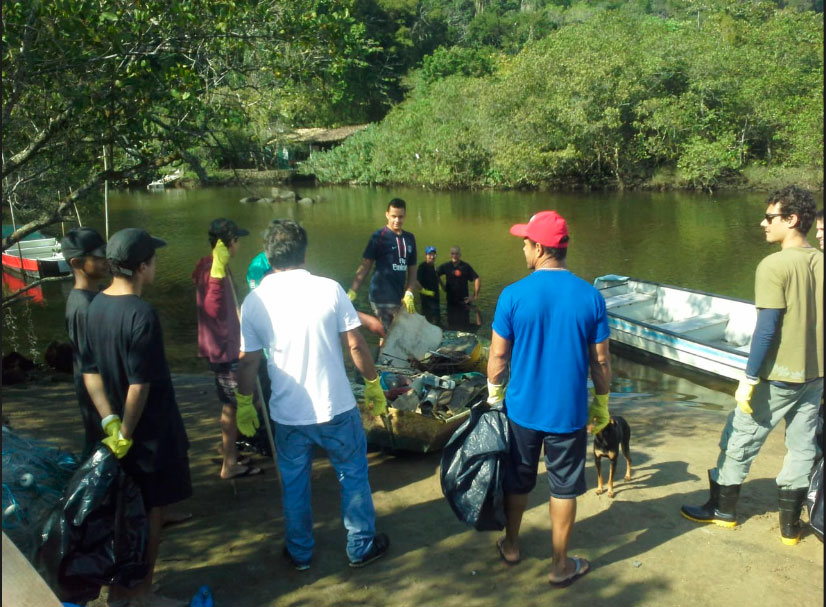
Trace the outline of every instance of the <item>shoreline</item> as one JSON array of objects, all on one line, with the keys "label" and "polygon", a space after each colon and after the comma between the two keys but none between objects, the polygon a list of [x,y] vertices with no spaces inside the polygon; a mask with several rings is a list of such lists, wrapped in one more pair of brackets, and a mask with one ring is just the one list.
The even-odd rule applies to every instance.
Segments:
[{"label": "shoreline", "polygon": [[[211,375],[173,374],[177,400],[190,438],[190,465],[195,496],[177,507],[193,513],[194,519],[165,531],[156,577],[162,594],[186,601],[206,582],[220,605],[284,607],[301,604],[329,607],[340,605],[439,605],[447,607],[486,607],[493,604],[542,605],[561,599],[575,607],[607,604],[672,606],[782,604],[823,605],[823,545],[808,529],[799,545],[788,547],[780,542],[775,477],[785,452],[782,427],[774,430],[753,465],[738,502],[738,526],[733,529],[695,524],[680,517],[680,504],[701,504],[709,494],[705,469],[714,465],[719,437],[727,412],[674,404],[674,394],[612,393],[611,412],[625,417],[632,427],[633,480],[622,481],[626,466],[620,457],[614,499],[595,495],[596,477],[590,448],[586,465],[587,493],[580,497],[569,554],[588,558],[594,570],[566,590],[551,589],[545,581],[551,554],[544,463],[524,517],[521,539],[522,564],[510,568],[499,560],[494,543],[501,533],[479,533],[458,522],[442,495],[439,480],[439,454],[388,454],[373,450],[367,454],[378,530],[388,533],[392,542],[387,556],[361,571],[346,567],[338,481],[326,457],[315,457],[312,484],[316,547],[311,570],[294,572],[279,555],[284,542],[280,492],[272,459],[254,458],[266,474],[229,483],[218,479],[219,466],[215,464],[219,408]],[[39,383],[5,387],[3,412],[17,432],[78,453],[82,432],[72,384],[45,379]],[[89,607],[103,607],[104,601],[97,598]]]}]

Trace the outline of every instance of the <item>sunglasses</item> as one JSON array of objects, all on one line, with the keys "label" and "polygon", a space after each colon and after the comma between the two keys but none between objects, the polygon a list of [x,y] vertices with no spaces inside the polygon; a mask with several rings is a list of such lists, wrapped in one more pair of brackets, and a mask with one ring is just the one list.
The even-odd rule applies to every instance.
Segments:
[{"label": "sunglasses", "polygon": [[764,215],[764,216],[767,223],[771,223],[775,217],[788,217],[788,215],[786,214],[778,213],[770,214],[768,213]]}]

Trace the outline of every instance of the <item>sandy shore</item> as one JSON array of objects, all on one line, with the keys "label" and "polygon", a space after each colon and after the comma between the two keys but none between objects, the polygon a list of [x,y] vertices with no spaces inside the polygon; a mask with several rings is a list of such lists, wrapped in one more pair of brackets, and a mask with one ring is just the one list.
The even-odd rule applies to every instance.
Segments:
[{"label": "sandy shore", "polygon": [[[647,395],[614,398],[611,412],[622,415],[631,423],[634,476],[630,482],[618,481],[615,498],[595,495],[596,473],[590,460],[588,470],[589,492],[578,500],[578,519],[572,539],[572,553],[591,560],[593,572],[565,590],[551,589],[545,581],[550,557],[547,487],[541,478],[530,499],[523,526],[521,564],[510,568],[499,560],[494,545],[498,533],[478,533],[458,522],[440,492],[438,454],[394,456],[370,452],[370,472],[379,529],[388,533],[392,543],[387,557],[361,571],[347,568],[336,478],[324,457],[318,457],[313,469],[313,499],[317,548],[311,570],[296,573],[282,561],[283,532],[279,493],[272,461],[258,460],[266,475],[236,480],[236,494],[230,482],[218,480],[219,466],[213,463],[218,436],[218,410],[211,376],[178,375],[174,377],[178,400],[189,434],[194,497],[179,507],[193,512],[193,520],[166,531],[156,578],[163,594],[188,601],[202,583],[211,586],[218,607],[401,605],[406,606],[543,605],[562,600],[568,605],[679,606],[823,605],[823,545],[809,532],[795,548],[780,543],[774,479],[784,454],[782,427],[775,430],[753,466],[738,505],[739,526],[732,530],[690,523],[678,514],[681,503],[702,504],[707,496],[706,468],[713,466],[725,413],[659,402]],[[83,438],[72,384],[64,379],[3,388],[3,412],[14,430],[78,452]],[[626,469],[622,461],[617,468],[620,480]]]}]

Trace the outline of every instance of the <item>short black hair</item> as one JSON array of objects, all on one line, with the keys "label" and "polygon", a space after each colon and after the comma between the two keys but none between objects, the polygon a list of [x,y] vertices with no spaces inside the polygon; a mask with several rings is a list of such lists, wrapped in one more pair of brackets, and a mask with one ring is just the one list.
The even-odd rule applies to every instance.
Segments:
[{"label": "short black hair", "polygon": [[[562,261],[566,259],[568,247],[550,247],[543,245],[541,245],[543,253],[558,261]],[[566,243],[570,238],[566,235],[561,238],[561,243]],[[529,238],[527,238],[532,244],[534,247],[537,243]]]},{"label": "short black hair", "polygon": [[815,216],[815,219],[821,221],[823,221],[824,217],[824,211],[825,210],[821,209],[819,210],[818,210]]},{"label": "short black hair", "polygon": [[394,198],[389,201],[387,207],[387,211],[389,211],[391,207],[394,208],[398,208],[406,210],[406,203],[403,199],[399,198]]},{"label": "short black hair", "polygon": [[299,266],[304,263],[306,250],[308,242],[306,230],[297,222],[291,219],[275,219],[270,224],[264,237],[264,246],[267,258],[273,269],[285,269]]},{"label": "short black hair", "polygon": [[795,228],[804,235],[808,233],[814,221],[815,215],[815,205],[813,196],[808,190],[795,186],[791,185],[774,192],[769,196],[766,202],[767,205],[781,204],[780,209],[782,216],[797,215],[798,222]]},{"label": "short black hair", "polygon": [[130,268],[122,267],[112,260],[107,260],[109,265],[110,271],[113,277],[119,277],[129,279],[131,280],[134,276],[134,272],[139,268],[142,263],[149,264],[156,253],[153,251],[148,257],[137,264],[134,269]]}]

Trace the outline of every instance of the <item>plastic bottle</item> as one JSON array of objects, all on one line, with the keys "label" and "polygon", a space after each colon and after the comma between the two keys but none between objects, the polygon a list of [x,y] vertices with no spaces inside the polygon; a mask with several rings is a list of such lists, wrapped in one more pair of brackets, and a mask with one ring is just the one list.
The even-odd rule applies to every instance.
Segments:
[{"label": "plastic bottle", "polygon": [[189,607],[214,607],[213,597],[210,589],[207,585],[203,585],[192,598],[189,604]]}]

